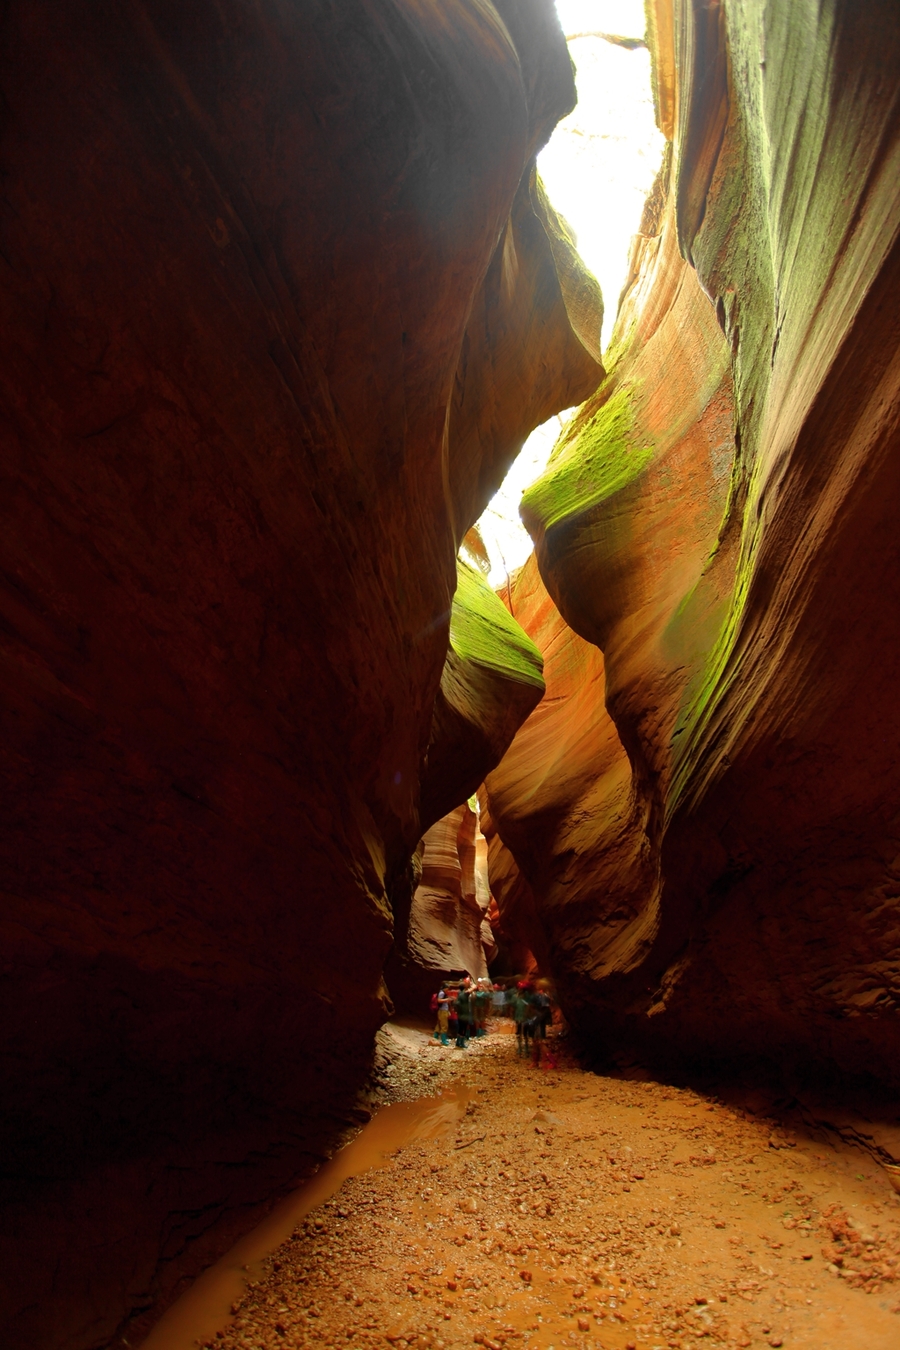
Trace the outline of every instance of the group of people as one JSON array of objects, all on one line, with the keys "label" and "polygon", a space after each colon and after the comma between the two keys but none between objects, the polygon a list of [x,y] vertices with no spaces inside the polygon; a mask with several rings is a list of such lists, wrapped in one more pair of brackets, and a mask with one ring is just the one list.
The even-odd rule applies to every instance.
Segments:
[{"label": "group of people", "polygon": [[518,1054],[527,1055],[530,1049],[536,1062],[540,1062],[542,1042],[546,1041],[547,1027],[552,1019],[552,1007],[550,997],[544,989],[527,981],[522,981],[517,984],[513,1005],[513,1015],[515,1019]]},{"label": "group of people", "polygon": [[505,988],[486,979],[474,980],[467,975],[461,982],[446,982],[432,998],[432,1009],[436,1014],[435,1036],[444,1046],[455,1040],[456,1048],[465,1049],[470,1038],[486,1035],[489,1014],[514,1018],[519,1055],[526,1055],[531,1051],[540,1059],[540,1043],[546,1039],[547,1027],[552,1019],[552,1007],[549,995],[540,985],[528,980],[517,981]]},{"label": "group of people", "polygon": [[434,1035],[443,1045],[449,1045],[451,1039],[455,1039],[457,1048],[465,1048],[470,1037],[486,1035],[488,1017],[494,1005],[495,995],[500,986],[494,987],[488,979],[473,980],[468,975],[458,984],[445,983],[432,999],[432,1010],[436,1012],[437,1018]]}]

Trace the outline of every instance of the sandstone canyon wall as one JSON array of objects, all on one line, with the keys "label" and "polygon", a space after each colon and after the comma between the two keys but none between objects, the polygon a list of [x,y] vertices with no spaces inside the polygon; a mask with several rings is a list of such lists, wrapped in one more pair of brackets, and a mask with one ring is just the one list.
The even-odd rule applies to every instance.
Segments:
[{"label": "sandstone canyon wall", "polygon": [[498,906],[501,933],[519,941],[535,956],[543,972],[556,975],[567,1010],[572,1016],[580,990],[579,975],[592,987],[600,968],[617,969],[617,929],[628,934],[635,915],[630,897],[619,895],[603,906],[597,880],[620,872],[634,879],[638,893],[646,844],[641,825],[641,804],[634,789],[629,762],[604,701],[604,659],[598,647],[580,637],[565,623],[542,583],[533,555],[512,580],[509,595],[512,609],[543,651],[546,695],[518,733],[500,765],[487,778],[482,792],[483,828],[488,841],[491,890]]},{"label": "sandstone canyon wall", "polygon": [[427,1003],[424,994],[434,992],[445,973],[458,976],[468,972],[474,979],[486,976],[488,962],[497,952],[486,916],[490,902],[486,845],[478,824],[477,805],[473,799],[449,813],[428,830],[421,845],[421,874],[413,899],[408,942],[409,955],[423,972],[422,995],[417,1005],[420,1016]]},{"label": "sandstone canyon wall", "polygon": [[[515,867],[530,899],[532,925],[583,1042],[599,1051],[630,1041],[662,1063],[774,1058],[795,1082],[841,1073],[895,1091],[900,1085],[900,728],[896,695],[900,666],[900,239],[900,25],[891,3],[654,0],[649,7],[660,125],[671,142],[667,162],[645,216],[601,389],[586,404],[523,505],[544,585],[574,633],[552,616],[532,567],[518,579],[511,609],[544,649],[548,692],[484,787],[498,902]],[[605,708],[586,697],[583,682],[605,680]]]},{"label": "sandstone canyon wall", "polygon": [[[549,2],[209,0],[79,4],[10,0],[0,15],[0,299],[2,491],[3,1110],[2,1339],[7,1347],[97,1347],[215,1251],[340,1130],[387,1002],[381,968],[392,941],[391,892],[424,830],[419,783],[446,747],[431,719],[447,656],[457,546],[531,427],[596,387],[599,296],[579,268],[533,174],[534,154],[575,99],[569,56]],[[473,765],[465,735],[444,755],[462,785],[491,766],[515,728],[509,710],[501,734],[477,715],[478,652],[447,676],[476,731]]]},{"label": "sandstone canyon wall", "polygon": [[421,776],[420,824],[428,828],[415,855],[391,885],[396,938],[387,969],[392,998],[401,1011],[421,1013],[443,975],[487,975],[484,947],[494,948],[489,925],[482,928],[490,897],[486,866],[475,868],[475,849],[487,846],[467,803],[488,769],[498,763],[524,720],[544,694],[541,653],[490,588],[478,569],[461,559],[457,563],[458,585],[451,605],[449,645],[434,706],[429,743]]}]

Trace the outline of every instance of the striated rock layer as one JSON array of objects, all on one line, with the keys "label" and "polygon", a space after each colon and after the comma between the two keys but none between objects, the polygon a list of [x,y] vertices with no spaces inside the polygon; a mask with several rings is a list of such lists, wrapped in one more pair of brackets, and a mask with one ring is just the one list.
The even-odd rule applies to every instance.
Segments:
[{"label": "striated rock layer", "polygon": [[[2,13],[0,272],[2,791],[3,1254],[0,1297],[4,1346],[96,1346],[216,1249],[339,1130],[387,1003],[380,972],[393,937],[389,894],[423,831],[419,784],[442,680],[458,544],[531,427],[596,387],[599,308],[533,175],[534,154],[575,99],[570,63],[550,0],[279,4],[11,0]],[[500,736],[472,713],[481,735],[474,764],[462,739],[448,756],[460,783],[483,775],[515,730],[511,713]]]},{"label": "striated rock layer", "polygon": [[[662,1059],[773,1056],[795,1075],[841,1072],[900,1087],[900,721],[898,717],[900,554],[900,158],[900,30],[892,3],[731,1],[718,6],[656,0],[650,5],[660,124],[672,142],[658,190],[648,205],[603,383],[522,505],[547,590],[576,634],[602,649],[610,724],[562,679],[564,646],[588,660],[575,636],[555,633],[531,573],[519,580],[512,610],[545,650],[548,693],[486,785],[491,821],[529,885],[538,926],[569,1012],[595,1048],[629,1039]],[[559,762],[558,740],[591,733],[597,744]]]},{"label": "striated rock layer", "polygon": [[496,951],[486,917],[490,902],[486,843],[478,825],[477,811],[467,802],[435,824],[425,835],[421,847],[421,875],[414,896],[410,920],[408,945],[410,956],[426,974],[429,992],[433,992],[444,973],[469,974],[475,978],[486,976],[488,962]]}]

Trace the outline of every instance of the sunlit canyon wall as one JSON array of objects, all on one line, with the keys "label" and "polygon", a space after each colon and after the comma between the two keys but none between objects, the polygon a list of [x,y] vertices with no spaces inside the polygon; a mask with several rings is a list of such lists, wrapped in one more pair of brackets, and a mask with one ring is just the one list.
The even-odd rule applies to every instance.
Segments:
[{"label": "sunlit canyon wall", "polygon": [[538,551],[509,594],[510,609],[544,651],[547,692],[483,791],[496,901],[520,913],[585,1047],[600,1057],[631,1045],[671,1073],[678,1065],[775,1061],[793,1084],[848,1077],[895,1092],[900,1084],[900,561],[900,25],[891,3],[654,0],[649,9],[659,122],[671,149],[645,215],[602,386],[579,413],[544,476],[525,496],[522,510]]}]

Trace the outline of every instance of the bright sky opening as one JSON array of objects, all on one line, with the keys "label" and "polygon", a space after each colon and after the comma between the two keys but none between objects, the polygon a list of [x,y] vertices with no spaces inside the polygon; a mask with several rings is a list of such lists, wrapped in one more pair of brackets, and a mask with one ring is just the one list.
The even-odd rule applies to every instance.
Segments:
[{"label": "bright sky opening", "polygon": [[[557,9],[577,71],[578,105],[572,114],[559,124],[537,163],[552,202],[576,233],[580,255],[601,284],[605,308],[602,344],[608,344],[626,271],[631,240],[639,227],[643,206],[661,162],[664,142],[654,123],[649,52],[644,48],[629,50],[592,33],[641,39],[645,28],[643,0],[556,0]],[[478,523],[491,560],[490,583],[498,588],[526,559],[533,548],[517,512],[523,491],[542,473],[567,414],[560,415],[534,431]]]}]

